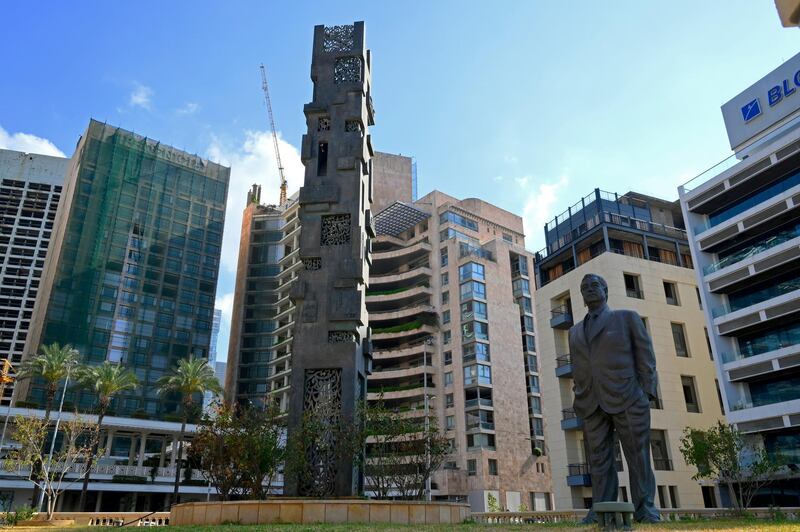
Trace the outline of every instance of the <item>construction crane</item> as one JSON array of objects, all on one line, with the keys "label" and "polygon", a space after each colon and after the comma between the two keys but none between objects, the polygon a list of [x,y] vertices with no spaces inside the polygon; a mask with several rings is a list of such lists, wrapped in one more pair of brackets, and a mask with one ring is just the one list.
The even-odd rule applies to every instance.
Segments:
[{"label": "construction crane", "polygon": [[274,146],[275,153],[280,179],[280,193],[279,206],[284,207],[287,201],[287,183],[279,151],[279,146],[269,92],[265,66],[261,63],[260,67],[262,79],[262,87],[264,94],[265,101],[268,111],[269,118]]}]

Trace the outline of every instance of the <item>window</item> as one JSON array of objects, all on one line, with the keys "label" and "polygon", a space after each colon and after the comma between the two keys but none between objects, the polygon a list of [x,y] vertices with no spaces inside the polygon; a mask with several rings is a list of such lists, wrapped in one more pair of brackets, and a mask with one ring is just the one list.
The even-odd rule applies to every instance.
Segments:
[{"label": "window", "polygon": [[662,409],[662,407],[660,395],[660,391],[657,385],[656,393],[656,397],[651,399],[650,401],[650,405],[651,409]]},{"label": "window", "polygon": [[454,405],[454,394],[450,393],[445,395],[446,403],[446,408],[453,407]]},{"label": "window", "polygon": [[532,309],[531,300],[529,297],[522,297],[518,299],[519,306],[522,313],[532,313]]},{"label": "window", "polygon": [[681,508],[679,503],[677,487],[671,484],[668,488],[669,493],[673,509],[674,508]]},{"label": "window", "polygon": [[468,459],[467,462],[467,468],[468,476],[474,476],[477,474],[476,471],[476,459]]},{"label": "window", "polygon": [[448,265],[448,251],[446,247],[440,249],[440,265],[443,267]]},{"label": "window", "polygon": [[543,424],[543,420],[540,418],[532,418],[532,425],[533,431],[535,436],[539,436],[543,437],[544,435]]},{"label": "window", "polygon": [[714,486],[701,486],[704,504],[704,508],[717,508],[717,502],[715,490]]},{"label": "window", "polygon": [[668,281],[664,281],[663,285],[667,304],[675,306],[679,306],[678,293],[676,284]]},{"label": "window", "polygon": [[450,416],[446,416],[446,429],[449,430],[453,430],[455,427],[455,416],[453,415],[448,415]]},{"label": "window", "polygon": [[688,376],[681,376],[681,381],[687,412],[700,413],[700,409],[696,389],[694,377]]},{"label": "window", "polygon": [[488,459],[488,474],[494,476],[498,475],[498,464],[496,459]]},{"label": "window", "polygon": [[450,310],[444,310],[442,314],[442,324],[448,324],[450,321]]},{"label": "window", "polygon": [[717,379],[715,379],[715,383],[718,400],[719,402],[720,412],[723,416],[725,413],[724,405],[723,401],[720,388],[719,383]]},{"label": "window", "polygon": [[671,326],[674,343],[677,357],[689,357],[689,353],[686,341],[684,326],[683,324],[672,322]]},{"label": "window", "polygon": [[462,360],[466,363],[475,360],[487,362],[490,361],[490,347],[488,344],[478,343],[473,343],[462,346]]},{"label": "window", "polygon": [[514,296],[525,295],[530,295],[530,282],[526,279],[517,279],[512,282],[512,288]]},{"label": "window", "polygon": [[447,286],[449,282],[449,273],[447,272],[441,274],[441,285],[443,286]]},{"label": "window", "polygon": [[443,291],[441,295],[441,299],[442,305],[450,304],[449,303],[449,291]]},{"label": "window", "polygon": [[475,301],[468,301],[461,304],[461,320],[466,321],[475,318],[486,320],[488,319],[487,308],[486,303]]},{"label": "window", "polygon": [[442,334],[442,341],[443,345],[445,345],[450,344],[451,340],[451,331],[447,330],[449,331],[444,331]]},{"label": "window", "polygon": [[521,328],[523,332],[529,332],[534,333],[534,326],[533,317],[529,316],[522,316],[520,322],[521,320]]},{"label": "window", "polygon": [[703,306],[701,297],[700,293],[699,288],[695,287],[696,295],[698,303],[700,309],[703,309]]},{"label": "window", "polygon": [[639,276],[630,274],[623,274],[626,291],[627,296],[633,298],[644,299],[643,294],[640,287],[640,280]]},{"label": "window", "polygon": [[708,329],[705,326],[704,329],[705,337],[709,354],[710,360],[714,360],[713,352],[710,341],[710,338],[708,333]]},{"label": "window", "polygon": [[666,440],[665,432],[662,430],[651,429],[651,448],[654,466],[654,470],[672,470],[671,460],[669,459],[668,448]]},{"label": "window", "polygon": [[481,281],[485,280],[485,267],[481,263],[470,262],[459,266],[459,281],[461,282],[472,279]]},{"label": "window", "polygon": [[668,508],[669,506],[664,485],[658,485],[657,487],[658,503],[659,508]]},{"label": "window", "polygon": [[452,352],[450,351],[446,351],[443,353],[444,365],[448,365],[452,363]]},{"label": "window", "polygon": [[452,212],[445,212],[440,215],[440,223],[443,224],[449,222],[455,223],[463,227],[470,229],[474,231],[478,231],[478,224],[474,221]]},{"label": "window", "polygon": [[461,301],[477,298],[478,299],[486,299],[485,284],[475,281],[469,281],[460,285],[460,289]]},{"label": "window", "polygon": [[479,384],[491,384],[491,367],[482,365],[471,365],[463,368],[464,376],[464,384],[467,385],[478,383]]},{"label": "window", "polygon": [[328,142],[320,142],[318,145],[317,164],[318,162],[317,175],[320,176],[326,176],[327,172]]},{"label": "window", "polygon": [[502,236],[503,240],[508,242],[513,243],[513,236],[507,233],[502,233]]},{"label": "window", "polygon": [[445,386],[454,384],[453,383],[453,372],[445,372],[444,377],[444,382]]},{"label": "window", "polygon": [[535,396],[530,398],[530,406],[531,414],[535,414],[542,415],[541,402],[541,398]]},{"label": "window", "polygon": [[488,327],[488,323],[473,321],[462,324],[462,342],[468,342],[474,339],[489,341]]}]

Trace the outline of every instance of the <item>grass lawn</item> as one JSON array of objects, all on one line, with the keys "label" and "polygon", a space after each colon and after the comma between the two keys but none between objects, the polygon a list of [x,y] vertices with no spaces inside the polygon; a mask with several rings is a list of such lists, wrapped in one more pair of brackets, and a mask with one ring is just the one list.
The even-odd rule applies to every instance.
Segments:
[{"label": "grass lawn", "polygon": [[[200,532],[204,531],[223,532],[238,532],[244,530],[260,530],[274,532],[290,532],[321,531],[340,532],[381,530],[387,531],[442,532],[446,531],[467,532],[490,529],[500,531],[528,531],[539,528],[584,531],[599,530],[591,526],[584,526],[574,523],[560,523],[558,524],[499,525],[480,525],[474,524],[452,525],[410,525],[406,526],[394,525],[260,525],[256,526],[234,525],[206,526],[180,526],[169,527],[169,532]],[[734,532],[745,530],[776,532],[800,531],[800,522],[782,522],[759,520],[714,520],[688,521],[668,522],[656,525],[636,525],[634,529],[652,532],[694,530],[712,530]],[[69,530],[99,531],[107,529],[98,527],[82,528],[74,527]]]}]

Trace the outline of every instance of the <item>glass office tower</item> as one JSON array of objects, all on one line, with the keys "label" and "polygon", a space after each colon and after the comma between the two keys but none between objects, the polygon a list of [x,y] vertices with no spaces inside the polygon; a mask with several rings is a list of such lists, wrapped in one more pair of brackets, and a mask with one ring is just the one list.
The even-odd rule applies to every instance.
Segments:
[{"label": "glass office tower", "polygon": [[[229,175],[230,169],[118,128],[92,120],[71,160],[55,222],[55,227],[26,346],[26,356],[37,352],[40,346],[56,342],[74,345],[87,363],[119,362],[135,371],[141,386],[118,396],[111,408],[116,415],[170,420],[179,409],[179,397],[160,397],[154,383],[173,368],[179,359],[191,356],[207,358],[209,353]],[[41,406],[46,399],[42,383],[34,381],[20,387],[19,398]],[[66,400],[80,410],[90,410],[97,401],[90,391],[69,389]]]}]

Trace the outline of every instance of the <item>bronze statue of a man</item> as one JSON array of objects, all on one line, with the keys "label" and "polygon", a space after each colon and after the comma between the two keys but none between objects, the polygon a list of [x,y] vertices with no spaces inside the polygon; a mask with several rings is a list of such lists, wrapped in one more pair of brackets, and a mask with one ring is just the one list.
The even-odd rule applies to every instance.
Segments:
[{"label": "bronze statue of a man", "polygon": [[[607,305],[608,289],[606,281],[598,275],[588,274],[581,281],[581,292],[588,312],[584,320],[573,326],[569,332],[569,344],[573,368],[575,413],[582,419],[591,477],[593,502],[616,501],[618,496],[618,477],[615,466],[615,434],[621,443],[628,468],[632,501],[635,507],[634,518],[640,522],[653,522],[661,520],[654,505],[655,479],[650,460],[650,399],[657,397],[657,383],[656,364],[651,342],[640,316],[633,310],[610,310]],[[595,516],[592,511],[587,517],[587,521],[593,521]]]}]

